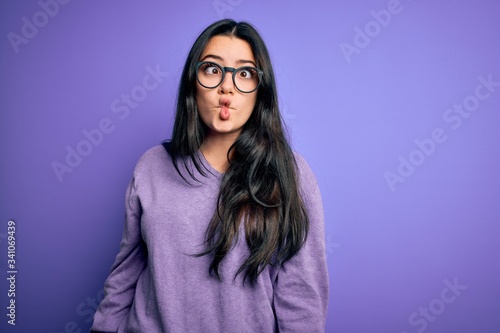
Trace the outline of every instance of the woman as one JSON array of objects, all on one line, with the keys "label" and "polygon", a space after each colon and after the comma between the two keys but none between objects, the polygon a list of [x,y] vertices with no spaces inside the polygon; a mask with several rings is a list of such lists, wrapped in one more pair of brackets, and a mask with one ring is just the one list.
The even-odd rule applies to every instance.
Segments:
[{"label": "woman", "polygon": [[267,48],[256,30],[249,23],[223,20],[211,25],[198,37],[189,53],[181,78],[172,140],[147,151],[138,162],[126,196],[126,221],[119,252],[105,284],[106,295],[95,314],[92,332],[323,332],[328,301],[328,278],[325,256],[323,210],[317,183],[307,163],[290,149],[285,137],[278,108],[275,80]]}]

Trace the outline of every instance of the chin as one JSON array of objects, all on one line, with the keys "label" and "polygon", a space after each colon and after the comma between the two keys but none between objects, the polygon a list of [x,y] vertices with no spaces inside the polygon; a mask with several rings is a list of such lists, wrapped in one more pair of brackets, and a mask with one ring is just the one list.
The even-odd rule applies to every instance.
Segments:
[{"label": "chin", "polygon": [[236,129],[233,127],[227,127],[222,126],[215,128],[211,128],[211,132],[214,134],[223,135],[239,135],[241,129]]}]

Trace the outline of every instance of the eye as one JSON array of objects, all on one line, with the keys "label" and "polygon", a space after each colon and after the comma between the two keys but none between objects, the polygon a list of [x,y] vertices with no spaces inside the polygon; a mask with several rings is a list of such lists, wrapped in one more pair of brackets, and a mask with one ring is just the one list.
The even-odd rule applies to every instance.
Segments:
[{"label": "eye", "polygon": [[238,72],[238,76],[244,79],[250,79],[254,78],[257,74],[255,69],[250,67],[245,67],[247,68],[243,68]]},{"label": "eye", "polygon": [[204,73],[208,75],[217,75],[221,73],[220,67],[215,64],[211,63],[207,63],[202,66],[202,68]]}]

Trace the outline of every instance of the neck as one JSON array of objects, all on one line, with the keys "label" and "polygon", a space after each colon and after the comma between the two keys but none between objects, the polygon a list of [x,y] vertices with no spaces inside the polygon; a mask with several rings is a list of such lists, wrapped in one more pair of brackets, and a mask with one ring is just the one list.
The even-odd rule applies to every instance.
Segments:
[{"label": "neck", "polygon": [[200,149],[208,163],[215,169],[221,173],[225,172],[228,166],[228,153],[229,149],[236,139],[238,135],[229,135],[209,134],[205,139]]}]

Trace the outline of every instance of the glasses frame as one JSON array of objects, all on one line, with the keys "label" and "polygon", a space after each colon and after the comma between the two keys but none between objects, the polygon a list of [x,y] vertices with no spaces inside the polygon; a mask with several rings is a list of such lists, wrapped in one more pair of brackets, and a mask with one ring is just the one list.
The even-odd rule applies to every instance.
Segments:
[{"label": "glasses frame", "polygon": [[[203,61],[197,63],[195,73],[197,82],[202,86],[208,89],[214,89],[221,85],[225,78],[227,72],[232,72],[232,79],[234,87],[239,91],[243,93],[251,93],[258,89],[262,81],[263,71],[253,66],[244,66],[236,68],[230,67],[224,67],[215,62],[211,61]],[[222,73],[220,82],[216,85],[212,87],[207,86],[200,82],[198,75],[199,68],[203,65],[208,63],[216,66],[220,69]],[[238,72],[245,69],[252,69],[256,71],[258,75],[259,81],[256,87],[252,90],[248,91],[244,91],[239,88],[235,81],[235,77]]]}]

